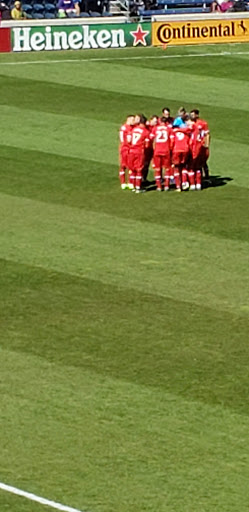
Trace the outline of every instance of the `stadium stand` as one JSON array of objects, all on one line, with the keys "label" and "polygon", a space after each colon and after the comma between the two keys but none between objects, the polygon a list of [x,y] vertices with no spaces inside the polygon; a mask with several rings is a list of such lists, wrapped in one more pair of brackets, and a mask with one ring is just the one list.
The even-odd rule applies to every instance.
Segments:
[{"label": "stadium stand", "polygon": [[190,14],[205,13],[210,12],[210,7],[213,0],[157,0],[157,3],[153,9],[139,9],[138,13],[142,19],[147,19],[152,17],[152,16],[176,14]]},{"label": "stadium stand", "polygon": [[[141,22],[149,20],[154,16],[165,15],[197,14],[210,12],[210,7],[213,1],[214,0],[144,0],[143,8],[138,6],[142,0],[130,0],[129,5],[130,7],[129,12],[134,14],[136,5],[136,14]],[[57,18],[58,9],[57,6],[58,0],[42,0],[38,3],[37,0],[28,0],[21,6],[27,15],[28,18],[39,19],[53,19]],[[85,4],[85,0],[81,0],[81,12],[80,17],[84,18],[89,17],[108,17],[116,14],[109,11],[109,0],[87,0],[87,4]],[[13,7],[13,0],[5,0],[10,9]],[[245,10],[249,11],[249,1],[245,3]]]},{"label": "stadium stand", "polygon": [[[153,7],[150,8],[146,7],[146,0],[145,0],[145,7],[138,9],[138,13],[141,21],[151,19],[151,17],[160,15],[191,14],[204,13],[210,12],[213,0],[156,0],[156,4],[153,4]],[[239,0],[235,0],[233,8],[234,12],[239,11],[249,11],[249,2],[244,2]],[[236,7],[240,3],[244,4],[244,8],[240,7],[238,10]],[[147,0],[149,2],[154,0]],[[147,2],[147,6],[149,5]]]},{"label": "stadium stand", "polygon": [[[54,19],[58,17],[58,0],[52,0],[48,1],[46,0],[42,0],[38,2],[35,0],[30,0],[25,2],[22,6],[23,11],[26,13],[28,18],[37,19]],[[89,0],[89,8],[88,12],[82,10],[80,17],[84,18],[89,17],[93,17],[95,18],[103,16],[111,16],[113,14],[100,8],[103,0]],[[6,3],[11,10],[14,4],[13,0],[6,0]],[[104,0],[106,7],[107,3],[107,0]],[[95,9],[92,8],[95,7]]]}]

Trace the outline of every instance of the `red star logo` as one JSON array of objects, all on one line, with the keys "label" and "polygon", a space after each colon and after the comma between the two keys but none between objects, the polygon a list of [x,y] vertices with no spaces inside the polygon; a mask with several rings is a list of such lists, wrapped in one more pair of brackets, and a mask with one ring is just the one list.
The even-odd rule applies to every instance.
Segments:
[{"label": "red star logo", "polygon": [[147,31],[143,30],[140,24],[138,24],[136,31],[132,31],[130,32],[132,35],[134,39],[133,44],[133,46],[138,46],[136,45],[141,44],[144,46],[148,45],[147,44],[145,37],[149,34],[149,31]]}]

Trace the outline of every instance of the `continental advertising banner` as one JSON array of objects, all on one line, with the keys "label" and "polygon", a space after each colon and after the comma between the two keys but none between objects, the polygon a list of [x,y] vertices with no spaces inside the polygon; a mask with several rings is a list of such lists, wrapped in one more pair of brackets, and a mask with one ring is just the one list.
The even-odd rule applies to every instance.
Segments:
[{"label": "continental advertising banner", "polygon": [[145,46],[151,45],[151,23],[145,23],[141,24],[110,24],[86,25],[82,24],[71,26],[50,26],[28,27],[17,27],[11,29],[12,49],[13,52],[48,51],[55,50],[67,50],[121,48],[140,45]]},{"label": "continental advertising banner", "polygon": [[218,43],[249,42],[249,19],[245,19],[242,17],[241,19],[207,20],[188,21],[156,22],[152,23],[152,43],[154,46],[167,45],[180,45],[214,43]]}]

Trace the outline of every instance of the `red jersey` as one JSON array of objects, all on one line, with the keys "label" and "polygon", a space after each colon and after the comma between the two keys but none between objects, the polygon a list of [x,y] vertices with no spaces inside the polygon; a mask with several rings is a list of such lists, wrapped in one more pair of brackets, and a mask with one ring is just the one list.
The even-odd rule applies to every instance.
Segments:
[{"label": "red jersey", "polygon": [[149,136],[149,142],[147,143],[147,147],[151,149],[153,149],[153,142],[151,138],[151,134],[154,128],[154,127],[149,124],[146,123],[146,129],[148,130]]},{"label": "red jersey", "polygon": [[128,125],[129,124],[125,124],[121,126],[119,133],[120,145],[120,149],[129,148],[130,146],[131,140],[132,126]]},{"label": "red jersey", "polygon": [[189,151],[190,145],[190,138],[191,130],[188,128],[183,128],[175,127],[177,128],[173,128],[174,139],[173,140],[173,152],[181,152],[186,153]]},{"label": "red jersey", "polygon": [[145,148],[148,147],[149,141],[149,132],[145,126],[140,124],[136,126],[135,126],[132,131],[131,142],[131,151],[134,153],[143,153]]},{"label": "red jersey", "polygon": [[199,119],[194,123],[192,131],[190,144],[193,157],[193,158],[197,158],[201,151],[203,146],[205,145],[205,138],[209,131],[208,124],[204,121]]},{"label": "red jersey", "polygon": [[159,124],[152,129],[150,136],[150,138],[154,140],[154,155],[164,155],[169,154],[169,153],[172,148],[174,137],[172,129],[169,125],[163,124]]},{"label": "red jersey", "polygon": [[205,143],[205,136],[209,133],[209,129],[208,124],[206,121],[199,119],[195,122],[195,126],[199,133],[199,137],[200,137],[202,141],[202,145],[206,144]]}]

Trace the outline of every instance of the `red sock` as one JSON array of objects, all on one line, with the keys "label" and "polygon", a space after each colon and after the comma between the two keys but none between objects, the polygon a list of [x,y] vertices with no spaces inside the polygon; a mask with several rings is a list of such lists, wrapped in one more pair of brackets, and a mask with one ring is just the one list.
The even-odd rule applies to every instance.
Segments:
[{"label": "red sock", "polygon": [[182,188],[181,187],[181,180],[179,169],[175,167],[174,171],[174,175],[176,187],[178,189]]},{"label": "red sock", "polygon": [[137,171],[136,176],[135,183],[136,189],[140,189],[141,188],[142,178],[142,171]]},{"label": "red sock", "polygon": [[165,179],[164,184],[165,188],[169,188],[170,184],[171,169],[170,171],[170,169],[166,169],[165,172]]},{"label": "red sock", "polygon": [[202,178],[201,173],[201,172],[202,171],[198,170],[196,172],[196,183],[197,185],[201,185],[201,176]]},{"label": "red sock", "polygon": [[188,172],[190,185],[193,186],[195,185],[195,174],[193,170],[191,170]]},{"label": "red sock", "polygon": [[162,188],[161,177],[161,173],[160,169],[155,169],[155,178],[157,189],[161,189]]},{"label": "red sock", "polygon": [[182,171],[182,182],[184,183],[188,183],[188,171],[184,168]]},{"label": "red sock", "polygon": [[129,184],[133,186],[134,188],[135,186],[135,176],[133,171],[129,170]]},{"label": "red sock", "polygon": [[124,184],[125,184],[125,168],[120,168],[119,173],[119,177],[121,185]]}]

